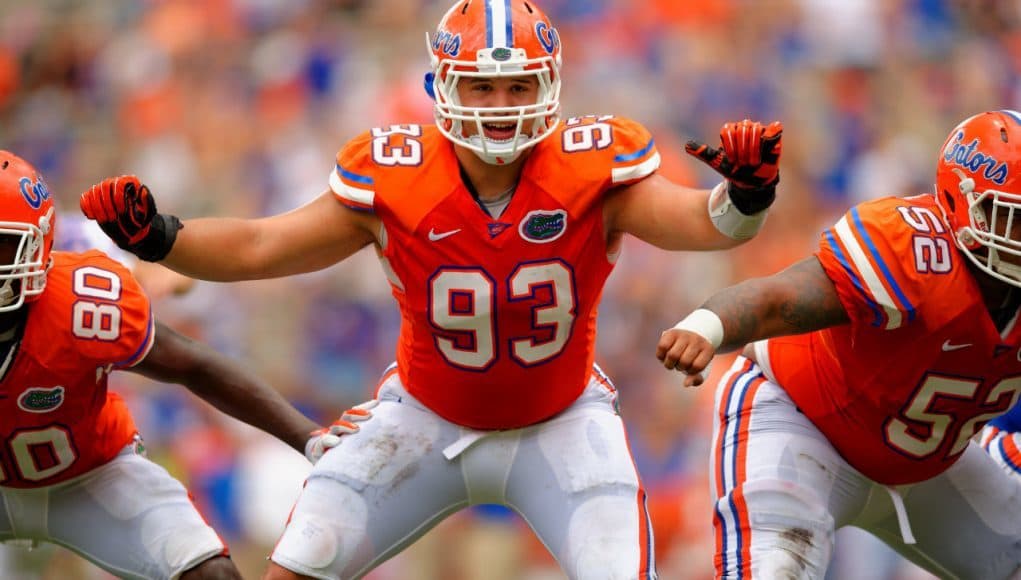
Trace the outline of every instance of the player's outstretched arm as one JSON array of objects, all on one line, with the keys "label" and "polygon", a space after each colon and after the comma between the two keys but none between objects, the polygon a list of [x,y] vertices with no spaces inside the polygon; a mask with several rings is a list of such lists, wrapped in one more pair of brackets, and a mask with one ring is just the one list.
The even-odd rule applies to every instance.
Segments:
[{"label": "player's outstretched arm", "polygon": [[154,342],[149,352],[142,361],[128,370],[162,382],[182,384],[195,394],[221,411],[278,438],[303,454],[314,432],[318,432],[319,426],[299,412],[274,389],[238,363],[205,345],[187,338],[164,324],[157,323]]},{"label": "player's outstretched arm", "polygon": [[686,151],[710,166],[724,177],[724,181],[712,190],[698,190],[680,186],[662,177],[655,175],[617,190],[606,201],[607,230],[630,233],[656,246],[670,250],[713,250],[733,247],[753,237],[757,233],[765,219],[768,207],[773,203],[779,178],[779,162],[782,149],[782,126],[778,121],[764,127],[760,122],[744,121],[724,124],[720,134],[721,145],[717,148],[692,141],[686,145]]},{"label": "player's outstretched arm", "polygon": [[104,179],[82,194],[80,203],[83,214],[97,222],[106,234],[120,247],[147,261],[157,261],[187,276],[205,280],[230,281],[278,277],[318,270],[340,261],[374,241],[378,225],[374,216],[352,211],[337,203],[329,191],[302,207],[283,214],[261,219],[203,218],[181,222],[176,216],[158,213],[153,193],[133,175]]},{"label": "player's outstretched arm", "polygon": [[700,374],[717,352],[727,352],[754,341],[777,336],[799,334],[850,322],[850,318],[839,299],[835,286],[813,255],[772,276],[748,280],[724,289],[710,297],[701,307],[676,325],[663,333],[657,346],[656,356],[667,369],[676,369],[689,375],[685,380],[685,386],[698,386],[702,381]]}]

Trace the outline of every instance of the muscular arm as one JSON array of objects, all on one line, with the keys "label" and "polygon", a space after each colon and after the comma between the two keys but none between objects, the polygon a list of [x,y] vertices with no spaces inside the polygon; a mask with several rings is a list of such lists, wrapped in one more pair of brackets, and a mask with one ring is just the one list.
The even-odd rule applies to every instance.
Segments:
[{"label": "muscular arm", "polygon": [[734,247],[742,242],[720,234],[708,216],[708,204],[709,190],[693,189],[676,184],[656,173],[647,178],[634,184],[619,188],[610,193],[604,206],[604,222],[607,233],[611,239],[623,233],[629,233],[651,244],[666,250],[716,250]]},{"label": "muscular arm", "polygon": [[[799,334],[850,322],[850,318],[839,299],[835,286],[826,274],[817,258],[813,256],[799,262],[783,271],[768,277],[752,279],[725,289],[713,295],[700,307],[716,314],[722,324],[723,336],[719,347],[715,348],[706,336],[714,334],[703,329],[699,332],[675,327],[664,332],[659,340],[656,355],[667,369],[677,369],[689,375],[685,382],[685,386],[698,386],[703,380],[701,374],[717,352],[727,352],[754,341],[776,336]],[[682,327],[693,318],[689,318],[682,322]]]},{"label": "muscular arm", "polygon": [[804,333],[849,322],[850,318],[839,299],[833,283],[825,273],[817,258],[813,255],[772,276],[748,280],[718,292],[708,299],[701,307],[715,312],[723,322],[724,336],[718,351],[724,352],[738,348],[750,342],[770,337]]},{"label": "muscular arm", "polygon": [[148,355],[137,365],[128,370],[159,381],[184,385],[192,392],[221,411],[278,438],[303,453],[311,432],[319,427],[291,406],[277,391],[240,365],[203,344],[194,341],[157,322],[155,341]]},{"label": "muscular arm", "polygon": [[186,220],[171,251],[161,263],[185,275],[203,280],[228,281],[273,278],[320,270],[342,260],[375,241],[380,222],[375,216],[350,210],[338,202],[329,191],[309,203],[287,213],[261,219],[205,218]]}]

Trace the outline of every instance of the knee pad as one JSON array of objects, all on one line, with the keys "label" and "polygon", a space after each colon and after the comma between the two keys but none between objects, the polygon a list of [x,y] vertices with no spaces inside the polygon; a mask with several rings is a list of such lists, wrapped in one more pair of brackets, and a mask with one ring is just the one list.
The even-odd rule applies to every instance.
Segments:
[{"label": "knee pad", "polygon": [[288,569],[307,575],[320,576],[325,573],[337,573],[347,567],[355,556],[358,546],[364,541],[367,531],[368,508],[364,498],[345,484],[327,477],[317,477],[309,479],[293,511],[291,519],[273,552],[272,560]]},{"label": "knee pad", "polygon": [[329,568],[336,558],[339,550],[339,542],[332,523],[325,518],[312,514],[301,514],[295,516],[289,523],[285,532],[273,552],[273,559],[281,558],[285,562],[277,562],[288,567],[295,564],[302,568],[301,572],[305,573]]},{"label": "knee pad", "polygon": [[[643,549],[651,549],[651,545],[644,546],[639,542],[641,521],[639,514],[640,507],[634,495],[624,496],[596,496],[579,505],[570,516],[567,528],[568,551],[571,561],[561,561],[565,571],[573,578],[601,578],[624,579],[635,578],[635,574],[644,565],[643,558]],[[560,554],[562,560],[568,559]]]},{"label": "knee pad", "polygon": [[754,577],[773,578],[823,578],[832,553],[834,527],[834,520],[827,507],[812,490],[793,482],[781,480],[758,480],[745,483],[742,489],[752,533],[752,561]]}]

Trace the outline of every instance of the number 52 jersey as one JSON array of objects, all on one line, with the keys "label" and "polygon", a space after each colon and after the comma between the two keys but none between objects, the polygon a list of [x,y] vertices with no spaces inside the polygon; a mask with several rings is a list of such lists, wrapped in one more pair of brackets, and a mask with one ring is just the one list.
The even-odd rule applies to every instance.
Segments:
[{"label": "number 52 jersey", "polygon": [[383,222],[380,257],[403,317],[397,351],[398,372],[408,391],[440,416],[458,424],[481,429],[509,429],[536,423],[564,410],[581,393],[593,370],[597,304],[615,257],[603,226],[603,197],[611,188],[644,179],[658,168],[660,158],[648,131],[632,121],[609,117],[583,117],[569,120],[531,150],[510,203],[499,218],[491,218],[464,185],[453,146],[434,126],[399,126],[372,130],[351,141],[340,152],[329,184],[340,202],[353,209],[374,212]]},{"label": "number 52 jersey", "polygon": [[1016,317],[998,332],[965,257],[956,248],[932,194],[906,198],[887,198],[858,205],[822,235],[817,257],[833,283],[852,323],[802,335],[770,339],[766,344],[768,356],[763,357],[761,342],[757,349],[760,364],[855,468],[882,484],[904,484],[928,479],[953,465],[982,425],[1008,410],[1021,395],[1021,333]]},{"label": "number 52 jersey", "polygon": [[132,366],[145,357],[153,342],[154,328],[148,300],[130,273],[120,264],[95,250],[82,254],[54,252],[45,290],[38,299],[24,306],[29,310],[22,335],[0,366],[0,466],[0,486],[26,488],[45,486],[74,478],[109,461],[131,441],[137,430],[123,399],[107,390],[108,371]]}]

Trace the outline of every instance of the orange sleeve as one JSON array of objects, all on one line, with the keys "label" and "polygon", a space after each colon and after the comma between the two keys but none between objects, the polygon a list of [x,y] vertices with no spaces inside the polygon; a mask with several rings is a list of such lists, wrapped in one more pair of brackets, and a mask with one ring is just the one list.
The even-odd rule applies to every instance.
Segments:
[{"label": "orange sleeve", "polygon": [[640,124],[632,120],[610,116],[586,116],[568,119],[554,138],[560,141],[558,148],[566,165],[565,169],[572,175],[572,179],[601,185],[601,190],[640,181],[656,171],[660,164],[660,157],[651,134]]},{"label": "orange sleeve", "polygon": [[330,176],[329,181],[330,188],[339,201],[351,209],[374,212],[376,170],[376,166],[372,158],[372,148],[373,138],[371,132],[365,132],[347,143],[337,154],[335,167]]},{"label": "orange sleeve", "polygon": [[827,274],[833,281],[842,302],[854,325],[868,325],[889,330],[899,328],[914,321],[920,303],[925,294],[923,288],[925,272],[916,262],[913,240],[917,233],[909,225],[899,210],[898,205],[904,206],[904,201],[896,198],[888,198],[854,206],[832,227],[822,233],[819,248],[816,254]]},{"label": "orange sleeve", "polygon": [[419,168],[424,162],[423,127],[418,125],[393,125],[385,128],[375,128],[356,137],[338,152],[335,167],[329,179],[331,189],[340,202],[352,209],[371,212],[376,212],[376,192],[381,177],[380,170],[393,167]]},{"label": "orange sleeve", "polygon": [[630,184],[644,179],[659,169],[661,163],[661,159],[654,140],[648,130],[640,124],[632,120],[623,118],[614,118],[609,121],[616,134],[611,151],[613,156],[610,162],[610,182],[613,186]]},{"label": "orange sleeve", "polygon": [[103,366],[112,365],[114,369],[132,367],[146,357],[153,344],[155,322],[151,312],[149,299],[128,269],[98,251],[87,253],[87,258],[75,265],[72,274],[72,319],[74,323],[73,331],[79,352]]}]

